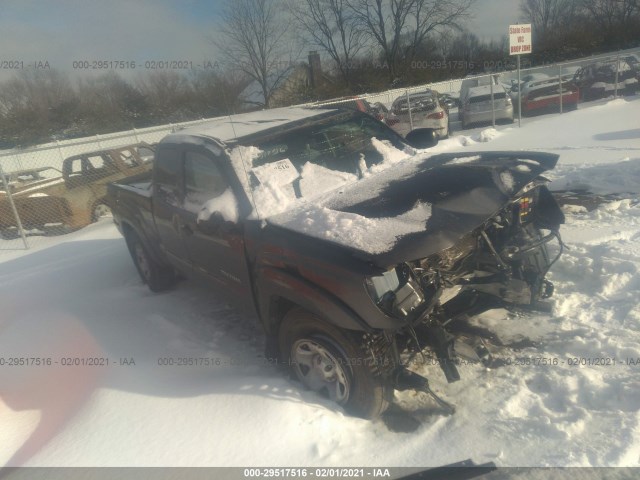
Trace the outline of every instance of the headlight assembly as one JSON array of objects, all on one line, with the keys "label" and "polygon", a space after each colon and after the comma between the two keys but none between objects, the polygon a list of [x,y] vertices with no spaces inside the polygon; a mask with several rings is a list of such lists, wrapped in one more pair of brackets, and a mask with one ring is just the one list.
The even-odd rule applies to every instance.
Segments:
[{"label": "headlight assembly", "polygon": [[418,284],[404,268],[399,267],[388,271],[380,276],[370,277],[366,278],[365,283],[368,293],[376,305],[384,312],[389,315],[399,318],[405,318],[411,315],[425,300],[424,296]]}]

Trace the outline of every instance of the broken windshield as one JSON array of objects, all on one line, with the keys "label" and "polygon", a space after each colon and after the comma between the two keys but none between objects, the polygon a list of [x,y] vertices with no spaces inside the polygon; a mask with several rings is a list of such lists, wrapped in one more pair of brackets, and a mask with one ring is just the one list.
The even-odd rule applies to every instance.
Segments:
[{"label": "broken windshield", "polygon": [[288,159],[299,173],[307,162],[335,171],[362,176],[362,169],[370,167],[383,161],[383,156],[373,143],[372,138],[389,142],[391,146],[402,150],[404,146],[399,137],[377,120],[367,115],[352,113],[322,119],[259,139],[250,143],[240,142],[245,145],[257,147],[261,152],[253,161],[254,168]]},{"label": "broken windshield", "polygon": [[280,128],[265,135],[242,138],[232,153],[232,162],[236,159],[240,160],[248,180],[247,187],[259,217],[263,218],[289,209],[294,201],[301,198],[310,199],[357,180],[408,156],[407,147],[399,136],[373,117],[356,112],[339,113],[314,119],[284,130]]}]

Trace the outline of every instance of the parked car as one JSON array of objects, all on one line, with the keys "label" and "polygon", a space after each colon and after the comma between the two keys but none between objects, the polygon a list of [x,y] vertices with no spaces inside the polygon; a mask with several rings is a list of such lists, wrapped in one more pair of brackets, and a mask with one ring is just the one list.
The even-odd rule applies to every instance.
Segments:
[{"label": "parked car", "polygon": [[393,103],[389,112],[386,117],[386,124],[403,137],[411,131],[418,128],[431,128],[435,131],[438,138],[447,138],[449,135],[449,116],[447,108],[441,103],[437,92],[432,90],[422,92],[409,94],[398,97]]},{"label": "parked car", "polygon": [[370,112],[365,112],[372,114],[376,118],[381,121],[386,122],[386,118],[389,112],[388,108],[381,102],[376,102],[370,106]]},{"label": "parked car", "polygon": [[[41,229],[47,226],[60,225],[73,229],[84,227],[109,212],[106,196],[108,183],[151,170],[151,159],[148,154],[154,150],[151,145],[142,143],[104,150],[95,151],[69,157],[63,161],[61,172],[54,169],[39,169],[38,175],[44,177],[43,173],[47,170],[59,174],[20,184],[15,183],[11,188],[12,197],[22,225],[29,229]],[[17,227],[17,223],[5,191],[0,193],[0,232],[10,236]],[[9,178],[14,175],[9,171]]]},{"label": "parked car", "polygon": [[549,75],[542,73],[537,72],[522,76],[519,85],[517,79],[513,79],[511,82],[511,87],[510,92],[518,92],[519,88],[525,85],[530,82],[541,81],[547,80],[551,77]]},{"label": "parked car", "polygon": [[640,70],[621,59],[618,61],[614,60],[604,61],[598,62],[582,67],[575,73],[574,80],[580,91],[580,97],[581,101],[588,101],[607,97],[614,94],[616,85],[616,69],[617,71],[617,81],[618,93],[621,95],[630,95],[636,93],[639,87],[640,74]]},{"label": "parked car", "polygon": [[61,171],[52,167],[41,167],[39,168],[27,169],[12,171],[4,174],[5,186],[0,180],[0,197],[8,188],[11,193],[29,186],[33,187],[34,186],[49,182],[53,178],[61,177]]},{"label": "parked car", "polygon": [[[557,78],[549,78],[545,80],[530,81],[523,84],[521,93],[522,115],[531,115],[543,113],[559,112],[561,97],[563,111],[573,110],[577,109],[579,98],[579,89],[571,79],[566,76],[559,81]],[[518,91],[510,92],[514,111],[518,112]]]},{"label": "parked car", "polygon": [[635,69],[636,69],[640,68],[640,58],[638,55],[634,54],[631,54],[624,56],[623,59],[629,66]]},{"label": "parked car", "polygon": [[448,94],[437,94],[439,95],[440,103],[448,110],[450,110],[459,106],[458,101],[458,99]]},{"label": "parked car", "polygon": [[[558,155],[535,152],[460,152],[430,156],[415,150],[437,144],[434,130],[418,128],[403,138],[380,122],[359,111],[292,107],[226,117],[168,135],[157,146],[152,172],[109,186],[108,201],[113,207],[113,218],[125,240],[140,277],[154,292],[172,287],[179,274],[197,279],[260,320],[266,335],[266,358],[288,368],[305,387],[329,397],[356,415],[372,418],[382,413],[391,401],[394,389],[426,391],[444,407],[450,406],[430,390],[427,379],[407,368],[403,355],[416,355],[429,345],[450,382],[460,379],[454,361],[462,346],[452,335],[460,318],[493,308],[518,305],[541,310],[554,288],[544,277],[554,261],[547,252],[547,243],[559,238],[558,229],[564,217],[540,174],[556,166]],[[469,345],[466,355],[478,353]]]},{"label": "parked car", "polygon": [[463,79],[461,85],[458,103],[459,103],[458,118],[462,122],[462,107],[465,103],[470,89],[481,86],[489,86],[493,82],[494,85],[499,85],[500,74],[492,74],[494,75],[476,76],[471,76],[473,77]]},{"label": "parked car", "polygon": [[[462,129],[468,128],[470,125],[475,124],[491,122],[495,115],[496,122],[513,122],[514,118],[514,111],[511,99],[502,85],[494,85],[492,89],[491,85],[470,88],[465,99],[462,109]],[[493,92],[493,113],[492,110],[492,90]]]}]

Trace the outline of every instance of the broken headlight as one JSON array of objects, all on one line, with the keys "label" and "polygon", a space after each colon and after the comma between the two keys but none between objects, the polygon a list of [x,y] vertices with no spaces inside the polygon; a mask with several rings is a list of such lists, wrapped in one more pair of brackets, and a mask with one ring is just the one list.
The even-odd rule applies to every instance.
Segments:
[{"label": "broken headlight", "polygon": [[394,269],[390,270],[379,276],[371,277],[366,278],[365,283],[369,295],[379,308],[388,315],[399,318],[405,318],[417,311],[419,306],[423,304],[425,300],[424,296],[418,284],[413,278],[407,266],[401,266]]},{"label": "broken headlight", "polygon": [[534,196],[532,191],[519,199],[518,206],[518,215],[520,223],[523,224],[527,223],[530,219],[533,207],[534,201]]}]

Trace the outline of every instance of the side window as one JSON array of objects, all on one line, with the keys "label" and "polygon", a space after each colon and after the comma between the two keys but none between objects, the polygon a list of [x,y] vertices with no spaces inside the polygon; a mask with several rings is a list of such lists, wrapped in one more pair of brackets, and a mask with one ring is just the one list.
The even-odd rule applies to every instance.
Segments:
[{"label": "side window", "polygon": [[190,212],[198,214],[199,218],[203,215],[203,207],[207,210],[223,210],[223,205],[211,204],[210,200],[220,198],[222,203],[223,197],[229,196],[233,198],[230,190],[226,193],[229,188],[229,184],[220,168],[216,163],[214,159],[203,154],[191,151],[187,151],[185,155],[184,171],[185,179],[185,191],[184,208]]},{"label": "side window", "polygon": [[95,155],[87,157],[87,164],[89,169],[100,169],[107,168],[108,166],[107,162],[106,162],[104,157],[101,155]]},{"label": "side window", "polygon": [[154,166],[153,184],[159,200],[174,206],[179,206],[180,190],[179,186],[180,178],[180,172],[182,160],[181,151],[176,148],[170,147],[163,147],[158,149]]},{"label": "side window", "polygon": [[93,180],[110,175],[117,172],[115,165],[111,158],[108,154],[101,154],[99,155],[94,155],[88,156],[85,160],[86,171],[84,173],[90,177]]},{"label": "side window", "polygon": [[228,185],[222,173],[213,159],[199,153],[187,151],[185,157],[185,190],[187,194],[203,194],[210,198],[215,197],[223,193],[226,189]]},{"label": "side window", "polygon": [[154,157],[154,153],[153,149],[145,146],[139,146],[138,148],[137,146],[137,151],[143,163],[146,163],[152,161]]},{"label": "side window", "polygon": [[82,170],[83,172],[82,166],[83,160],[80,158],[76,158],[71,161],[68,168],[69,168],[69,177],[79,176],[82,175]]}]

